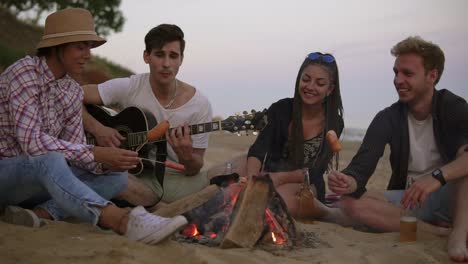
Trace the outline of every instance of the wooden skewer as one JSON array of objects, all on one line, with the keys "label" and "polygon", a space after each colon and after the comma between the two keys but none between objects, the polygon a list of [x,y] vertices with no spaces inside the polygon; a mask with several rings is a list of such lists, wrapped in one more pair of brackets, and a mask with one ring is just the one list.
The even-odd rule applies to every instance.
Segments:
[{"label": "wooden skewer", "polygon": [[164,164],[164,162],[156,160],[149,159],[145,158],[141,158],[139,159],[144,160],[157,163]]},{"label": "wooden skewer", "polygon": [[146,141],[142,143],[144,144],[139,145],[136,149],[135,152],[139,152],[143,146],[147,144],[148,142],[148,140],[144,140]]},{"label": "wooden skewer", "polygon": [[335,155],[335,170],[338,171],[339,171],[339,152],[336,152]]},{"label": "wooden skewer", "polygon": [[264,157],[261,169],[260,173],[261,172],[262,175],[264,173],[265,165],[267,159],[268,153],[267,151]]},{"label": "wooden skewer", "polygon": [[154,160],[145,158],[141,158],[141,160],[144,160],[161,164],[165,165],[167,167],[177,170],[181,171],[185,171],[185,166],[183,164],[177,163],[171,161],[167,161],[167,160],[163,162],[161,161]]}]

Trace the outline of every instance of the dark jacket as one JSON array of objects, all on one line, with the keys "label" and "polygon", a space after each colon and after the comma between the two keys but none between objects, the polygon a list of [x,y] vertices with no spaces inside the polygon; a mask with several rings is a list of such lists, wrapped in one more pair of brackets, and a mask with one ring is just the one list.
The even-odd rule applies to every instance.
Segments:
[{"label": "dark jacket", "polygon": [[[397,102],[389,107],[379,112],[372,121],[367,131],[360,148],[348,166],[342,172],[355,178],[357,183],[357,190],[350,195],[359,199],[366,191],[365,187],[369,179],[374,172],[379,159],[383,154],[386,144],[389,144],[391,152],[390,159],[392,174],[387,188],[390,190],[401,189],[405,188],[408,169],[409,151],[409,136],[407,119],[408,113],[408,108],[405,103]],[[441,156],[442,160],[446,163],[453,161],[456,157],[457,150],[463,145],[468,143],[468,106],[465,100],[447,90],[444,89],[439,91],[435,90],[432,102],[432,109],[433,125],[435,140]]]},{"label": "dark jacket", "polygon": [[[288,130],[289,125],[292,120],[293,102],[293,98],[285,98],[271,105],[267,113],[268,119],[268,123],[259,135],[255,142],[250,148],[248,153],[248,157],[254,156],[263,163],[264,158],[266,153],[268,153],[267,160],[265,167],[265,171],[276,172],[279,170],[278,165],[282,156],[289,135]],[[317,197],[320,201],[324,201],[325,195],[325,185],[323,175],[327,168],[327,164],[322,165],[324,166],[313,168],[309,168],[309,172],[311,184],[314,184],[317,190]],[[328,161],[332,158],[333,154],[329,148],[328,144],[324,144],[319,155],[326,155]],[[341,123],[337,133],[339,137],[343,129],[343,123]]]}]

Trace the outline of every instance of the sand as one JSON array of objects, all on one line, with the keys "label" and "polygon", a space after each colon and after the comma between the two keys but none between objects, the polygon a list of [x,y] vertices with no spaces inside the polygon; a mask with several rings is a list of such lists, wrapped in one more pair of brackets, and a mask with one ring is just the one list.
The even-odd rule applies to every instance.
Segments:
[{"label": "sand", "polygon": [[[182,243],[171,240],[167,240],[155,246],[148,246],[141,243],[130,241],[109,231],[104,231],[85,223],[49,222],[46,226],[36,229],[10,225],[0,221],[0,264],[19,263],[184,263],[323,263],[332,263],[450,263],[446,250],[446,239],[426,233],[418,232],[418,242],[398,243],[399,233],[367,233],[329,223],[318,222],[307,225],[298,223],[298,230],[315,234],[314,248],[301,248],[270,252],[259,249],[230,249],[226,250],[198,245]],[[210,146],[206,154],[206,168],[241,154],[245,154],[248,147],[256,137],[251,135],[239,137],[235,135],[222,133],[211,133]],[[386,152],[369,184],[369,189],[378,191],[385,189],[390,173],[388,161],[388,152]],[[359,143],[344,142],[340,164],[342,168],[348,163],[359,146]]]}]

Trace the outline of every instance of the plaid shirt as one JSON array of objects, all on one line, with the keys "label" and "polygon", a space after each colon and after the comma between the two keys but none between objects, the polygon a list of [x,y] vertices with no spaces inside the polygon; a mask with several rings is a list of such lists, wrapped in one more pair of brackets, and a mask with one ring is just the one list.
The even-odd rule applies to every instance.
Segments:
[{"label": "plaid shirt", "polygon": [[94,162],[93,145],[87,145],[82,124],[82,108],[83,92],[78,83],[68,76],[55,80],[54,76],[48,66],[44,57],[31,57],[27,56],[6,69],[0,76],[0,160],[21,155],[28,155],[37,156],[53,151],[62,153],[67,160],[77,166],[96,173],[102,172],[101,164]]}]

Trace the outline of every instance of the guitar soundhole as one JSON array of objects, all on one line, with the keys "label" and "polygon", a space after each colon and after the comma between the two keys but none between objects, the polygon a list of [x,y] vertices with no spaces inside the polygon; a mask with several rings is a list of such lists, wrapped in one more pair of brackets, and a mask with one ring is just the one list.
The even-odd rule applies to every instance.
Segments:
[{"label": "guitar soundhole", "polygon": [[122,133],[124,132],[119,131],[119,135],[120,133],[123,137],[127,138],[125,140],[121,141],[121,144],[119,148],[128,149],[128,145],[129,146],[127,139],[128,141],[128,134],[126,133]]},{"label": "guitar soundhole", "polygon": [[129,137],[128,138],[129,133],[133,133],[132,132],[128,127],[124,126],[116,126],[115,128],[122,136],[126,138],[126,139],[121,142],[121,144],[120,148],[129,149],[129,145],[131,145],[128,143]]}]

